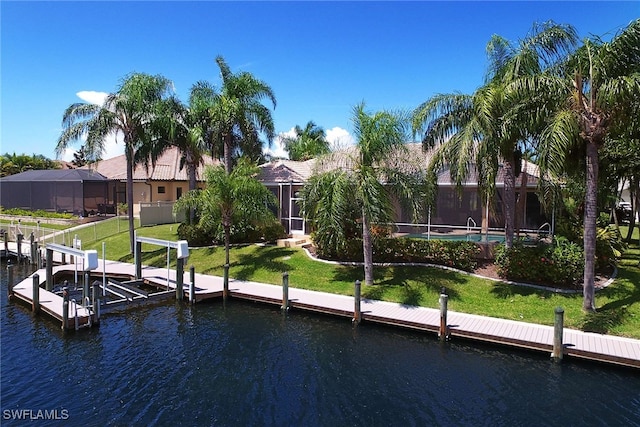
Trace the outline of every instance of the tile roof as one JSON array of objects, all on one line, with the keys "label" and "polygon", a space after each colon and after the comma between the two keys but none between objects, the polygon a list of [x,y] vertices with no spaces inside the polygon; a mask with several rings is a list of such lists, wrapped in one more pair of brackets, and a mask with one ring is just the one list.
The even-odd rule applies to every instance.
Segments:
[{"label": "tile roof", "polygon": [[31,170],[1,178],[1,182],[39,182],[43,181],[74,182],[105,181],[109,179],[98,172],[87,169],[82,169],[60,169],[38,170]]},{"label": "tile roof", "polygon": [[260,165],[260,173],[258,179],[264,183],[283,183],[296,182],[298,183],[305,182],[312,174],[316,159],[312,159],[305,161],[282,160],[282,159]]},{"label": "tile roof", "polygon": [[[177,148],[173,147],[164,152],[158,159],[155,166],[149,165],[148,172],[142,164],[136,166],[134,173],[134,180],[141,181],[188,181],[188,177],[186,168],[180,169],[180,152]],[[96,171],[111,179],[122,180],[126,180],[126,159],[124,154],[108,159],[99,161],[93,166]],[[197,176],[199,181],[203,180],[204,167],[208,165],[220,165],[219,161],[205,154],[205,164],[198,167]]]},{"label": "tile roof", "polygon": [[[260,165],[261,171],[259,178],[263,183],[304,182],[313,174],[336,169],[349,169],[354,162],[354,158],[357,154],[357,147],[353,146],[341,150],[332,152],[325,156],[303,162],[288,160],[280,160]],[[388,163],[395,164],[407,171],[417,171],[426,170],[432,153],[422,151],[422,143],[409,143],[405,145],[406,151],[400,150],[387,159]],[[522,160],[522,170],[527,172],[528,177],[527,186],[534,187],[538,184],[539,169],[535,164]],[[438,185],[451,186],[456,185],[451,179],[448,168],[438,174]],[[477,186],[477,173],[473,168],[467,180],[468,185]],[[500,187],[504,181],[504,172],[501,164],[496,179],[496,185]],[[520,185],[522,174],[516,180],[516,186]]]}]

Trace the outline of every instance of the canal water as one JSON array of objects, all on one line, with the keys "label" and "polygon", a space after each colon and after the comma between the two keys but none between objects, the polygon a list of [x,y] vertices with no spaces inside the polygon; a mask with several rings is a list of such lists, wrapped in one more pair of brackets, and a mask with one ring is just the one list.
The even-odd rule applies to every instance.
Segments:
[{"label": "canal water", "polygon": [[[353,328],[348,320],[296,312],[283,316],[278,308],[236,301],[204,303],[191,306],[173,301],[103,318],[100,328],[63,334],[52,320],[32,316],[27,307],[6,300],[6,265],[2,263],[1,312],[1,425],[164,426],[471,426],[629,426],[640,425],[640,375],[635,371],[576,361],[556,365],[547,356],[460,341],[440,344],[433,335],[365,324]],[[16,281],[29,273],[16,267]]]}]

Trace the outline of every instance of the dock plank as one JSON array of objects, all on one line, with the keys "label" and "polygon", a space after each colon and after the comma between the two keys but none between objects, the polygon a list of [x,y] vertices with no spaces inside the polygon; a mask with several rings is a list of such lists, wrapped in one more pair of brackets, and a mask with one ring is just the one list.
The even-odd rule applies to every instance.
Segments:
[{"label": "dock plank", "polygon": [[[512,320],[501,319],[449,311],[448,323],[451,336],[480,340],[548,352],[553,344],[553,327]],[[563,335],[566,356],[601,361],[640,369],[640,340],[584,332],[565,328]],[[438,331],[440,319],[439,309],[414,306],[368,299],[361,300],[362,319],[366,322],[387,324],[433,332]],[[353,297],[302,289],[291,286],[289,290],[289,304],[292,308],[349,317],[353,316],[355,306]],[[229,279],[230,297],[263,302],[276,305],[282,305],[282,286],[233,279]],[[195,301],[221,297],[223,288],[223,277],[195,273]],[[176,286],[175,270],[143,266],[142,279],[173,290]],[[135,276],[135,265],[125,263],[99,260],[99,265],[94,274],[101,273]],[[40,298],[43,304],[51,304],[52,311],[61,313],[61,297],[41,289]],[[14,287],[14,291],[23,293],[28,299],[33,281],[29,278]],[[188,296],[190,276],[186,271],[183,279],[184,293]],[[54,267],[56,271],[75,268],[71,265]],[[46,273],[42,269],[40,275],[43,279]],[[60,302],[54,302],[56,296]]]}]

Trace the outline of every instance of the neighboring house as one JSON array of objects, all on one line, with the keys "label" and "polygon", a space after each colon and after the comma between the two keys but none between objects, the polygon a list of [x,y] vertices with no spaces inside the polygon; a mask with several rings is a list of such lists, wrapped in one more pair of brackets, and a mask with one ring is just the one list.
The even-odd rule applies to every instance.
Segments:
[{"label": "neighboring house", "polygon": [[[180,151],[173,147],[164,152],[157,160],[155,166],[150,165],[148,170],[142,165],[137,165],[134,171],[133,182],[133,193],[134,215],[140,215],[140,203],[173,202],[189,190],[189,179],[186,166],[180,169]],[[119,156],[97,162],[91,167],[114,182],[109,188],[109,196],[116,204],[127,203],[126,196],[126,159],[124,154]],[[217,165],[221,162],[205,155],[205,165],[199,167],[197,173],[198,187],[202,188],[204,184],[204,168],[208,165]]]},{"label": "neighboring house", "polygon": [[[404,212],[399,203],[395,204],[397,230],[403,232],[425,232],[428,224],[436,229],[445,230],[455,228],[464,229],[470,226],[479,228],[483,225],[490,228],[504,229],[503,197],[504,185],[504,175],[501,167],[496,177],[496,194],[489,208],[482,205],[475,173],[459,188],[451,181],[448,169],[438,173],[438,190],[436,205],[425,209],[426,213],[415,225],[409,212]],[[287,160],[279,160],[261,165],[261,172],[259,178],[277,197],[279,202],[277,216],[289,234],[307,234],[311,231],[300,215],[299,192],[312,174],[319,171],[337,168],[348,168],[347,154],[333,153],[329,161],[314,159],[303,162]],[[520,198],[519,193],[523,187],[526,192],[526,202],[518,205],[517,224],[522,230],[536,231],[543,226],[550,228],[537,196],[538,170],[534,164],[522,161],[522,172],[516,180],[516,199]],[[428,162],[428,155],[423,152],[421,144],[407,144],[407,159],[398,159],[399,163],[411,168],[425,170]]]},{"label": "neighboring house", "polygon": [[109,191],[110,182],[108,178],[97,172],[86,169],[55,169],[51,170],[32,170],[8,176],[0,179],[0,204],[5,208],[20,208],[28,210],[40,210],[69,213],[81,216],[99,213],[105,206],[110,204]]},{"label": "neighboring house", "polygon": [[259,166],[260,170],[260,174],[257,178],[278,198],[278,203],[277,212],[274,212],[284,227],[287,233],[294,235],[298,234],[302,235],[310,233],[308,224],[303,219],[301,215],[299,201],[301,200],[300,193],[305,183],[312,174],[315,163],[315,159],[304,161],[278,160],[268,163]]}]

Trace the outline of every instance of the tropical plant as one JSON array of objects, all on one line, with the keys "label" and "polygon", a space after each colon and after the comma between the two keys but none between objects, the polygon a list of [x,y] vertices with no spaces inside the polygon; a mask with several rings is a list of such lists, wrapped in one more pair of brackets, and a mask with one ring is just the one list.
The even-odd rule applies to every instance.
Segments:
[{"label": "tropical plant", "polygon": [[284,147],[289,155],[289,159],[296,161],[304,161],[329,153],[330,149],[329,143],[326,139],[326,135],[324,129],[316,125],[313,121],[309,121],[303,130],[298,124],[294,127],[295,136],[291,137],[287,137],[283,139]]},{"label": "tropical plant", "polygon": [[59,164],[58,163],[42,155],[33,154],[31,156],[24,154],[17,155],[16,153],[11,154],[7,153],[0,156],[0,177],[8,176],[30,170],[59,169]]},{"label": "tropical plant", "polygon": [[256,178],[259,171],[256,165],[245,158],[241,158],[234,169],[228,174],[223,166],[206,166],[205,172],[206,187],[202,190],[192,190],[181,197],[174,205],[175,212],[185,209],[193,209],[197,211],[199,220],[198,225],[204,230],[213,230],[221,223],[224,231],[225,257],[226,264],[229,264],[229,251],[231,230],[233,225],[245,221],[256,223],[271,221],[274,216],[269,207],[277,202],[274,195],[261,183]]},{"label": "tropical plant", "polygon": [[315,228],[316,235],[328,236],[332,244],[339,248],[346,246],[348,238],[343,223],[351,209],[358,209],[362,232],[365,284],[373,285],[372,225],[390,223],[393,218],[393,197],[409,206],[414,213],[421,212],[427,194],[423,172],[409,166],[411,162],[406,153],[407,123],[403,115],[385,111],[370,114],[366,110],[362,102],[353,109],[354,136],[357,142],[352,152],[336,152],[319,159],[319,169],[306,184],[303,190],[303,215]]},{"label": "tropical plant", "polygon": [[206,82],[197,82],[200,92],[210,93],[211,103],[208,110],[210,120],[216,141],[222,142],[222,150],[224,154],[224,163],[227,174],[231,173],[233,154],[248,154],[254,162],[262,152],[262,143],[259,137],[261,133],[265,135],[270,145],[275,135],[274,125],[270,110],[261,102],[265,97],[272,102],[274,109],[277,103],[272,88],[248,72],[233,74],[222,56],[218,56],[215,61],[219,65],[222,81],[222,85],[218,93]]},{"label": "tropical plant", "polygon": [[482,201],[486,205],[495,191],[495,181],[501,166],[503,170],[504,183],[505,244],[509,248],[513,244],[515,217],[515,178],[519,174],[521,154],[536,128],[540,125],[538,117],[530,115],[522,98],[513,97],[509,90],[509,83],[524,75],[534,75],[551,66],[572,46],[575,38],[574,30],[570,27],[548,22],[541,25],[534,25],[530,34],[515,45],[500,36],[493,36],[487,46],[489,61],[489,71],[486,84],[471,95],[459,94],[438,94],[419,106],[413,113],[412,122],[414,134],[423,133],[423,150],[435,150],[429,162],[430,174],[448,167],[451,176],[459,186],[468,178],[473,167],[477,171]]},{"label": "tropical plant", "polygon": [[[180,170],[186,169],[189,182],[189,190],[197,190],[198,168],[205,164],[206,158],[211,148],[211,140],[212,132],[210,119],[208,115],[208,110],[213,95],[196,84],[191,88],[188,106],[175,97],[170,98],[164,105],[164,109],[156,122],[158,128],[157,133],[163,141],[163,145],[168,145],[176,147],[180,154],[180,161],[179,166]],[[192,209],[188,216],[190,222],[194,221],[194,213]]]},{"label": "tropical plant", "polygon": [[69,106],[63,114],[63,131],[58,140],[56,150],[58,156],[63,153],[70,143],[85,139],[84,148],[90,158],[99,158],[104,151],[107,138],[122,135],[126,160],[127,200],[129,223],[130,251],[134,251],[133,183],[133,172],[136,165],[143,164],[147,167],[154,162],[166,147],[161,144],[155,133],[156,127],[153,122],[159,117],[163,105],[172,88],[172,82],[160,75],[151,75],[140,73],[133,73],[124,78],[115,92],[108,95],[102,105],[76,103]]},{"label": "tropical plant", "polygon": [[584,311],[595,311],[594,291],[598,176],[599,170],[599,154],[608,138],[614,138],[629,132],[629,128],[638,120],[633,114],[637,115],[638,109],[634,108],[640,95],[640,20],[635,20],[608,42],[596,37],[587,38],[556,73],[546,73],[516,80],[513,90],[524,97],[530,96],[540,100],[538,114],[544,109],[554,111],[540,137],[539,163],[542,169],[562,177],[568,159],[580,155],[586,160],[586,187],[584,209],[584,248],[583,307]]}]

